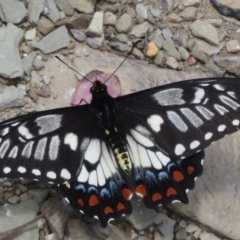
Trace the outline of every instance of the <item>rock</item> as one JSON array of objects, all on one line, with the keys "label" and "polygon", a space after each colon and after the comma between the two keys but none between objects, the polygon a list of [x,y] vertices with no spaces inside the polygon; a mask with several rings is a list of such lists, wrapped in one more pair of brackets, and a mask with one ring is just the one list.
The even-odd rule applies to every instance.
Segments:
[{"label": "rock", "polygon": [[111,26],[115,26],[116,25],[117,17],[116,15],[110,12],[105,12],[103,22],[103,24],[109,26],[107,25]]},{"label": "rock", "polygon": [[199,6],[201,2],[200,0],[182,0],[182,4],[184,7],[195,6]]},{"label": "rock", "polygon": [[151,41],[155,43],[155,45],[159,48],[157,49],[161,49],[164,41],[165,41],[162,35],[158,36],[160,35],[154,34],[154,37]]},{"label": "rock", "polygon": [[72,16],[74,13],[74,8],[70,2],[65,0],[55,0],[55,2],[58,8],[62,11],[68,16]]},{"label": "rock", "polygon": [[147,56],[151,58],[156,56],[158,52],[158,48],[155,44],[154,42],[149,42],[147,46],[146,56]]},{"label": "rock", "polygon": [[190,30],[191,28],[192,33],[194,36],[202,38],[209,42],[209,43],[217,45],[219,44],[218,34],[216,28],[212,26],[209,22],[205,21],[202,21],[198,20],[196,21],[190,25]]},{"label": "rock", "polygon": [[18,196],[14,196],[9,198],[8,197],[8,202],[15,205],[16,204],[17,204],[21,201],[19,197]]},{"label": "rock", "polygon": [[167,55],[165,51],[159,51],[154,60],[154,64],[158,66],[163,67],[165,64],[167,59]]},{"label": "rock", "polygon": [[216,45],[212,45],[203,40],[197,39],[195,41],[195,45],[197,45],[201,50],[202,51],[209,56],[211,56],[220,52],[223,47],[223,45],[221,42],[217,47]]},{"label": "rock", "polygon": [[126,217],[127,220],[131,223],[133,227],[139,231],[140,231],[150,226],[153,222],[157,215],[156,211],[152,210],[151,210],[144,205],[142,200],[135,196],[133,196],[132,200],[131,200],[133,208],[132,214]]},{"label": "rock", "polygon": [[37,26],[38,26],[38,30],[45,35],[53,31],[55,28],[54,24],[48,19],[43,17],[38,21]]},{"label": "rock", "polygon": [[38,21],[41,13],[44,11],[44,1],[42,0],[28,0],[28,18],[29,22],[36,24],[37,24]]},{"label": "rock", "polygon": [[34,53],[31,53],[27,56],[23,58],[22,58],[21,62],[22,60],[22,65],[25,73],[27,74],[25,75],[29,75],[33,67],[33,62],[36,56],[36,55],[35,51]]},{"label": "rock", "polygon": [[223,15],[228,16],[232,16],[240,20],[240,2],[237,0],[230,0],[232,1],[226,0],[210,0],[210,1],[217,10]]},{"label": "rock", "polygon": [[123,52],[129,53],[131,49],[132,48],[127,45],[123,43],[117,42],[109,42],[108,45],[115,49],[120,51]]},{"label": "rock", "polygon": [[[16,205],[7,204],[3,205],[3,211],[0,212],[0,217],[1,223],[0,228],[0,232],[6,231],[19,226],[29,221],[34,219],[34,217],[36,217],[39,210],[39,206],[35,201],[31,200],[27,200]],[[22,231],[20,233],[15,239],[39,239],[39,230],[37,226],[37,223],[32,224]],[[12,214],[9,216],[8,214]]]},{"label": "rock", "polygon": [[87,36],[92,38],[97,37],[101,37],[103,34],[103,11],[99,11],[101,12],[95,12],[93,16],[92,20],[88,28],[85,33]]},{"label": "rock", "polygon": [[150,11],[154,18],[158,18],[160,15],[162,11],[158,9],[154,8],[150,8]]},{"label": "rock", "polygon": [[80,42],[85,42],[87,38],[87,37],[84,32],[81,31],[76,29],[71,29],[70,31],[75,39]]},{"label": "rock", "polygon": [[182,22],[183,19],[173,12],[172,12],[168,14],[167,17],[168,21],[174,23],[178,23]]},{"label": "rock", "polygon": [[186,221],[182,220],[181,220],[178,225],[180,225],[178,226],[184,229],[186,228]]},{"label": "rock", "polygon": [[170,67],[172,69],[178,69],[179,65],[178,61],[173,57],[169,56],[168,55],[166,62],[166,66]]},{"label": "rock", "polygon": [[141,4],[137,4],[135,9],[137,17],[140,18],[147,19],[148,17],[148,7],[145,6]]},{"label": "rock", "polygon": [[216,77],[223,77],[223,75],[224,75],[226,71],[223,70],[216,65],[212,59],[211,59],[205,64],[205,68],[209,70],[210,74],[211,72],[213,76]]},{"label": "rock", "polygon": [[186,232],[188,233],[192,233],[196,232],[199,228],[195,225],[191,224],[190,224],[186,226]]},{"label": "rock", "polygon": [[29,190],[28,192],[28,196],[40,205],[44,202],[50,191],[48,190],[39,190],[41,191],[33,190]]},{"label": "rock", "polygon": [[239,54],[235,54],[221,53],[223,54],[215,55],[214,57],[214,61],[217,65],[234,74],[239,77],[240,77],[240,56]]},{"label": "rock", "polygon": [[217,27],[221,27],[223,24],[223,20],[221,19],[206,19],[206,21],[208,21],[212,26]]},{"label": "rock", "polygon": [[176,240],[186,240],[186,230],[185,229],[181,229],[177,231],[175,235]]},{"label": "rock", "polygon": [[191,55],[197,59],[205,63],[207,62],[208,58],[208,56],[200,49],[202,48],[199,48],[197,44],[195,44],[191,52]]},{"label": "rock", "polygon": [[198,9],[195,7],[186,7],[183,11],[178,14],[178,16],[182,18],[185,21],[191,21],[196,19],[197,17]]},{"label": "rock", "polygon": [[0,63],[0,75],[1,75],[7,78],[12,78],[21,77],[23,74],[23,70],[19,53],[19,47],[18,47],[23,38],[23,30],[15,26],[11,23],[10,23],[5,27],[0,28],[0,56],[1,54]]},{"label": "rock", "polygon": [[95,40],[97,39],[91,38],[87,38],[86,43],[88,45],[94,49],[97,49],[101,47],[101,43],[100,45],[98,41]]},{"label": "rock", "polygon": [[104,13],[109,12],[113,13],[114,14],[118,13],[116,12],[118,11],[116,6],[111,4],[103,3],[97,3],[96,8],[95,10],[98,11],[103,11]]},{"label": "rock", "polygon": [[58,9],[54,1],[55,0],[48,0],[48,5],[50,9],[50,13],[47,15],[48,19],[49,17],[51,21],[55,23],[56,22],[60,19],[60,14]]},{"label": "rock", "polygon": [[238,40],[231,40],[227,42],[226,45],[227,52],[231,53],[235,53],[239,52],[240,48],[240,46]]},{"label": "rock", "polygon": [[175,46],[172,40],[170,39],[169,39],[163,42],[163,48],[167,53],[169,55],[177,59],[177,60],[181,60],[180,54],[175,47]]},{"label": "rock", "polygon": [[85,14],[75,14],[71,17],[69,17],[60,21],[59,21],[54,25],[56,26],[60,26],[65,25],[67,28],[72,29],[87,29],[90,23],[90,16],[89,16]]},{"label": "rock", "polygon": [[126,13],[124,14],[118,19],[116,23],[116,27],[115,27],[118,32],[121,33],[127,33],[131,30],[133,25],[133,21],[131,17],[131,16]]},{"label": "rock", "polygon": [[160,232],[163,237],[160,238],[163,240],[169,240],[174,238],[174,229],[172,225],[166,222],[167,223],[162,223],[158,225],[157,224],[157,228]]},{"label": "rock", "polygon": [[45,65],[43,61],[37,57],[36,57],[33,62],[33,67],[37,70],[39,70],[45,67],[43,66]]},{"label": "rock", "polygon": [[188,34],[186,30],[182,27],[178,27],[180,28],[177,28],[172,39],[173,40],[175,45],[179,47],[181,47],[181,46],[185,48],[187,47],[188,39]]},{"label": "rock", "polygon": [[174,36],[173,35],[170,29],[168,28],[166,28],[162,30],[162,33],[165,39],[166,40],[170,39]]},{"label": "rock", "polygon": [[160,5],[165,13],[167,13],[171,11],[173,6],[173,0],[160,0]]},{"label": "rock", "polygon": [[128,38],[126,34],[117,34],[116,37],[117,40],[124,43],[127,43],[128,39]]},{"label": "rock", "polygon": [[77,11],[87,13],[87,14],[95,12],[94,11],[94,10],[97,0],[80,0],[82,1],[76,0],[68,0]]},{"label": "rock", "polygon": [[51,96],[51,90],[49,86],[44,86],[40,89],[35,90],[36,94],[41,97],[48,98],[52,97]]},{"label": "rock", "polygon": [[25,39],[30,41],[34,39],[36,36],[36,28],[32,28],[32,29],[26,31],[25,34]]},{"label": "rock", "polygon": [[68,37],[68,32],[65,26],[61,26],[46,36],[41,40],[35,44],[34,43],[34,47],[39,49],[45,54],[54,52],[60,49],[68,46],[70,42],[69,35]]},{"label": "rock", "polygon": [[5,22],[10,23],[17,24],[23,21],[27,16],[27,11],[24,4],[22,2],[14,0],[1,0],[0,3],[0,17],[4,23]]},{"label": "rock", "polygon": [[183,47],[179,47],[178,51],[179,51],[181,59],[185,60],[189,60],[188,59],[190,55],[188,51]]},{"label": "rock", "polygon": [[151,25],[149,23],[145,22],[144,23],[136,25],[133,27],[131,32],[130,32],[128,36],[130,36],[128,37],[132,39],[135,38],[141,38],[145,36],[146,32],[148,32],[151,27]]},{"label": "rock", "polygon": [[202,240],[221,240],[221,239],[217,237],[213,234],[208,233],[204,232],[205,233],[201,233],[199,239]]}]

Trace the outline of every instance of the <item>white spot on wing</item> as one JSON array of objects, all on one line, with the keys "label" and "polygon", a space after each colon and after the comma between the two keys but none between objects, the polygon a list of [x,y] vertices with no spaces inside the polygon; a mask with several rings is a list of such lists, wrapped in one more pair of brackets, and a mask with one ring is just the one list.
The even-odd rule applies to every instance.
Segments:
[{"label": "white spot on wing", "polygon": [[97,171],[97,177],[99,185],[100,186],[104,186],[106,183],[105,176],[104,176],[102,168],[100,164],[99,164],[96,171]]},{"label": "white spot on wing", "polygon": [[97,186],[98,184],[97,177],[97,173],[95,169],[94,171],[93,171],[90,173],[88,183],[91,185]]},{"label": "white spot on wing", "polygon": [[8,139],[3,142],[2,143],[0,149],[0,158],[3,158],[10,145],[10,140]]},{"label": "white spot on wing", "polygon": [[48,116],[43,116],[38,118],[35,120],[36,124],[40,127],[39,132],[39,134],[45,134],[55,130],[61,126],[62,115],[46,115]]},{"label": "white spot on wing", "polygon": [[212,138],[213,134],[210,132],[209,132],[205,134],[205,140],[208,140]]},{"label": "white spot on wing", "polygon": [[167,111],[167,115],[169,120],[173,123],[176,128],[183,132],[186,132],[188,129],[188,127],[182,119],[176,112],[172,111]]},{"label": "white spot on wing", "polygon": [[240,120],[236,119],[232,121],[232,123],[234,126],[238,126],[240,122],[238,121]]},{"label": "white spot on wing", "polygon": [[34,157],[37,160],[41,160],[42,162],[45,153],[47,140],[47,137],[40,139],[35,150]]},{"label": "white spot on wing", "polygon": [[40,170],[37,169],[33,169],[32,172],[34,175],[38,176],[42,175],[41,174]]},{"label": "white spot on wing", "polygon": [[47,172],[46,176],[51,179],[56,179],[56,173],[52,171],[48,171],[50,172]]},{"label": "white spot on wing", "polygon": [[154,168],[160,170],[158,169],[162,169],[162,165],[160,161],[157,157],[155,153],[149,150],[147,152],[149,156],[151,162]]},{"label": "white spot on wing", "polygon": [[219,97],[222,102],[231,108],[235,110],[237,110],[237,109],[240,105],[238,103],[231,99],[226,96],[222,95]]},{"label": "white spot on wing", "polygon": [[101,151],[100,142],[98,139],[91,139],[91,140],[85,153],[84,158],[84,159],[88,161],[89,163],[94,164],[99,160]]},{"label": "white spot on wing", "polygon": [[200,142],[196,140],[195,139],[192,143],[191,141],[190,148],[193,149],[197,148],[200,144]]},{"label": "white spot on wing", "polygon": [[10,128],[8,127],[6,128],[1,131],[1,135],[3,136],[7,134],[8,133],[9,133]]},{"label": "white spot on wing", "polygon": [[218,84],[214,84],[213,87],[218,90],[223,91],[224,91],[224,90],[223,86],[222,86]]},{"label": "white spot on wing", "polygon": [[206,108],[202,106],[196,106],[197,111],[207,120],[211,120],[214,115],[213,113]]},{"label": "white spot on wing", "polygon": [[84,164],[81,169],[81,171],[78,177],[78,181],[81,182],[86,182],[88,180],[89,174],[89,173],[86,168]]},{"label": "white spot on wing", "polygon": [[218,111],[220,115],[224,115],[225,113],[229,112],[226,108],[220,105],[216,104],[214,104],[214,108]]},{"label": "white spot on wing", "polygon": [[205,93],[204,89],[200,88],[195,88],[196,90],[194,96],[195,97],[193,101],[190,103],[196,104],[200,103],[203,98],[204,98],[205,94]]},{"label": "white spot on wing", "polygon": [[156,154],[160,160],[163,165],[165,166],[170,162],[170,158],[165,155],[161,152],[159,151],[160,152],[156,152]]},{"label": "white spot on wing", "polygon": [[153,95],[153,97],[159,104],[163,106],[176,105],[181,105],[185,103],[185,102],[182,98],[182,94],[183,90],[178,88],[169,89],[158,92]]},{"label": "white spot on wing", "polygon": [[71,176],[70,172],[66,169],[62,169],[60,175],[61,177],[67,180],[68,180],[72,177]]},{"label": "white spot on wing", "polygon": [[21,166],[19,167],[18,167],[17,171],[21,173],[25,173],[26,172],[26,168]]},{"label": "white spot on wing", "polygon": [[137,142],[146,147],[150,147],[154,146],[153,142],[151,141],[147,138],[136,131],[132,129],[131,132],[132,136],[134,137]]},{"label": "white spot on wing", "polygon": [[194,112],[187,108],[181,108],[180,110],[185,116],[193,125],[193,126],[198,127],[200,127],[203,123],[203,122]]},{"label": "white spot on wing", "polygon": [[161,124],[164,122],[161,116],[155,114],[155,115],[150,116],[147,120],[147,122],[152,129],[153,131],[158,132],[161,130]]},{"label": "white spot on wing", "polygon": [[52,160],[56,160],[58,155],[59,148],[60,142],[59,136],[53,136],[51,139],[49,147],[49,159]]},{"label": "white spot on wing", "polygon": [[220,125],[218,128],[219,133],[220,132],[222,132],[226,129],[226,125]]},{"label": "white spot on wing", "polygon": [[30,158],[32,152],[33,142],[34,141],[31,141],[27,143],[24,148],[22,152],[22,156],[27,157],[25,158]]},{"label": "white spot on wing", "polygon": [[134,161],[134,165],[135,167],[139,167],[141,166],[140,164],[140,160],[139,155],[137,149],[137,144],[135,140],[129,135],[127,135],[128,150],[132,160]]},{"label": "white spot on wing", "polygon": [[175,148],[175,153],[176,155],[180,155],[186,150],[184,146],[181,144],[177,144]]},{"label": "white spot on wing", "polygon": [[27,138],[25,139],[30,139],[34,137],[24,125],[22,125],[18,127],[18,131],[22,137]]},{"label": "white spot on wing", "polygon": [[11,168],[9,167],[5,167],[3,170],[4,173],[7,174],[10,172],[11,172]]},{"label": "white spot on wing", "polygon": [[20,124],[20,122],[16,122],[11,124],[12,127],[16,126]]},{"label": "white spot on wing", "polygon": [[146,149],[140,145],[138,143],[138,150],[141,163],[141,166],[144,167],[151,167],[151,162],[147,153]]},{"label": "white spot on wing", "polygon": [[68,135],[67,133],[64,139],[64,144],[69,145],[69,146],[71,150],[75,151],[77,150],[78,142],[78,138],[76,134],[72,133],[68,133]]},{"label": "white spot on wing", "polygon": [[18,147],[16,146],[14,146],[9,154],[9,156],[7,157],[12,158],[16,158],[18,153]]}]

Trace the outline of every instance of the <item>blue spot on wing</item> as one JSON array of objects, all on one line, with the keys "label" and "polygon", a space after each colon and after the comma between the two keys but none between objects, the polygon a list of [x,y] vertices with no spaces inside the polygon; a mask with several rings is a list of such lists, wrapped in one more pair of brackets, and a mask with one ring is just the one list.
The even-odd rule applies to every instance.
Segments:
[{"label": "blue spot on wing", "polygon": [[100,195],[103,199],[105,196],[109,198],[110,197],[111,197],[109,190],[107,188],[103,188],[100,193]]},{"label": "blue spot on wing", "polygon": [[161,181],[165,180],[169,178],[167,173],[165,172],[160,172],[158,175],[159,180]]},{"label": "blue spot on wing", "polygon": [[86,190],[84,185],[82,184],[80,184],[74,187],[76,188],[74,189],[79,190],[83,190],[84,193]]}]

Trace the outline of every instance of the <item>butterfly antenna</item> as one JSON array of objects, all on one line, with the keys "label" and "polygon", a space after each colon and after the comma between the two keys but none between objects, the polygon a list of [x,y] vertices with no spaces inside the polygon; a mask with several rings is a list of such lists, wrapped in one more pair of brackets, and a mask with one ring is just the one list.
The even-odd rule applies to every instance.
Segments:
[{"label": "butterfly antenna", "polygon": [[132,52],[133,50],[139,42],[143,42],[141,40],[137,40],[139,41],[135,42],[131,49],[128,53],[127,55],[122,62],[117,68],[111,75],[104,83],[106,83],[116,72],[123,64],[127,59]]},{"label": "butterfly antenna", "polygon": [[81,76],[86,80],[92,83],[94,82],[92,82],[87,78],[79,72],[72,67],[57,56],[55,56],[56,58],[71,69],[75,72]]}]

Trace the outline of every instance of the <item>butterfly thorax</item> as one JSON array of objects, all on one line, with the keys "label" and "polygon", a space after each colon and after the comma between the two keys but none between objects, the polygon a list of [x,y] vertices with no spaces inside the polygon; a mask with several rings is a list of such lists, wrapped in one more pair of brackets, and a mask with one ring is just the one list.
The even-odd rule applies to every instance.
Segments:
[{"label": "butterfly thorax", "polygon": [[118,166],[128,175],[132,173],[132,162],[126,146],[126,142],[120,133],[120,131],[117,126],[116,123],[114,107],[114,99],[108,94],[107,90],[107,86],[99,81],[95,81],[92,88],[89,90],[92,94],[92,100],[90,105],[95,113],[106,140],[108,146],[112,151]]}]

